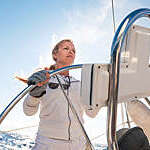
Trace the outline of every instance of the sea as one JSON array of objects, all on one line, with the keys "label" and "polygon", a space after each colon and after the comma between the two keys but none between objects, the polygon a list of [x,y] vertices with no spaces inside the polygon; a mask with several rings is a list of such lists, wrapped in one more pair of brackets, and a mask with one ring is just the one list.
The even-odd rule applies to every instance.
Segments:
[{"label": "sea", "polygon": [[[16,133],[12,132],[14,133],[8,132],[10,133],[0,131],[0,150],[31,150],[35,143],[34,144],[34,140],[27,136],[18,134],[19,133]],[[92,144],[94,145],[95,150],[107,150],[107,147],[104,145],[96,143]]]}]

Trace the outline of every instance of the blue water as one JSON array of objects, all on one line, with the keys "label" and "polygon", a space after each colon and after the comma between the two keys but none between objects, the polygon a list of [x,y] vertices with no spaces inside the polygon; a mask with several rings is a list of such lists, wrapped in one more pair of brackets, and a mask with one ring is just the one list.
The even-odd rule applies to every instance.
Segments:
[{"label": "blue water", "polygon": [[0,132],[0,150],[30,150],[34,145],[34,141],[31,139],[25,136],[22,136],[15,133],[8,133]]},{"label": "blue water", "polygon": [[[34,145],[35,144],[33,139],[28,138],[30,137],[20,135],[16,133],[8,133],[0,132],[0,150],[28,150],[32,149],[32,148]],[[107,150],[106,147],[107,146],[103,146],[100,144],[95,143],[94,145],[95,149],[96,150]]]}]

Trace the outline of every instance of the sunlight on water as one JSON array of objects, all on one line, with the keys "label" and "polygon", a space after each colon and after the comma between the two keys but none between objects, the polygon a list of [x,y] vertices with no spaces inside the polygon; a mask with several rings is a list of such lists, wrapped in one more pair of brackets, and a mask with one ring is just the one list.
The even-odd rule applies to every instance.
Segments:
[{"label": "sunlight on water", "polygon": [[[35,143],[34,144],[34,140],[27,136],[18,134],[16,133],[12,133],[0,132],[0,149],[3,150],[8,150],[12,149],[15,150],[13,149],[18,150],[29,150],[33,148],[31,147],[33,147]],[[105,145],[101,145],[101,144],[96,143],[94,144],[95,150],[106,150],[106,146]]]}]

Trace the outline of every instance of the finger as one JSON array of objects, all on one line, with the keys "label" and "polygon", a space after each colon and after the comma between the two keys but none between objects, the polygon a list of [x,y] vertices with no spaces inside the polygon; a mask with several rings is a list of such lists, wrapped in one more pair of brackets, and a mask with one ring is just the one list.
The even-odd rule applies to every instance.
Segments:
[{"label": "finger", "polygon": [[32,85],[36,85],[36,81],[30,80],[28,80],[27,83],[29,86]]},{"label": "finger", "polygon": [[37,86],[42,86],[47,83],[48,83],[49,79],[50,79],[50,75],[49,72],[46,72],[46,80],[43,81],[38,83]]}]

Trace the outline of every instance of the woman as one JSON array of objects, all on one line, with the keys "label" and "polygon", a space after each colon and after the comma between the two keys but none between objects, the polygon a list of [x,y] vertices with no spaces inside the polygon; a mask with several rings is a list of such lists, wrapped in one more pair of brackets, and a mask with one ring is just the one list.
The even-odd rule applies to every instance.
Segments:
[{"label": "woman", "polygon": [[[31,91],[24,101],[24,113],[29,116],[35,114],[38,110],[40,103],[40,119],[38,131],[36,139],[36,144],[33,150],[61,150],[59,149],[66,150],[85,150],[86,141],[81,130],[79,125],[72,112],[62,90],[62,88],[70,99],[75,108],[82,123],[83,123],[83,116],[84,110],[91,117],[95,116],[97,112],[90,110],[86,110],[83,106],[80,101],[80,81],[77,80],[69,75],[69,71],[65,71],[55,76],[50,77],[50,81],[42,86],[38,86]],[[52,52],[52,57],[56,63],[49,68],[49,70],[53,70],[73,64],[75,57],[75,53],[76,53],[74,45],[71,40],[66,39],[59,42],[54,48]],[[32,75],[28,79],[28,84],[36,84],[40,82],[43,83],[43,81],[47,80],[47,73],[46,69],[41,71],[37,72]]]}]

